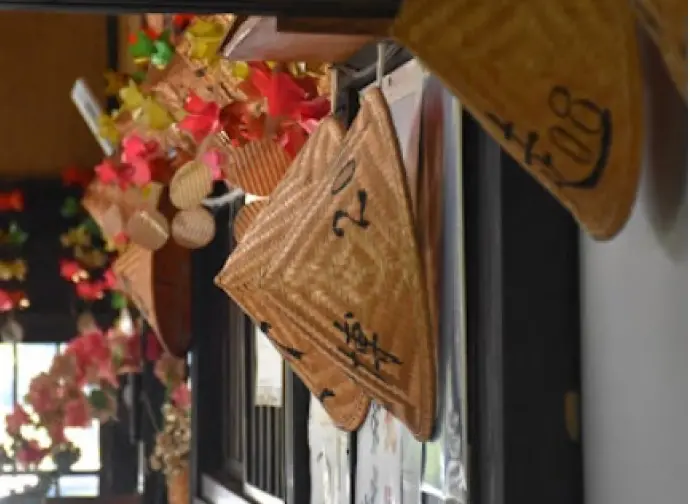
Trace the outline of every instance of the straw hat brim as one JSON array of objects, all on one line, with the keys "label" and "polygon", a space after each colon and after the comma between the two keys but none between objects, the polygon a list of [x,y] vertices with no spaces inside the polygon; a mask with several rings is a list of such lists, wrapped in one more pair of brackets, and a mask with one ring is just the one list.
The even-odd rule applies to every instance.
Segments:
[{"label": "straw hat brim", "polygon": [[594,238],[607,239],[615,235],[627,221],[635,199],[640,169],[643,121],[640,71],[634,19],[627,0],[561,0],[543,1],[539,0],[483,2],[475,0],[404,0],[400,11],[391,28],[391,34],[412,52],[451,89],[465,107],[503,148],[561,202]]}]

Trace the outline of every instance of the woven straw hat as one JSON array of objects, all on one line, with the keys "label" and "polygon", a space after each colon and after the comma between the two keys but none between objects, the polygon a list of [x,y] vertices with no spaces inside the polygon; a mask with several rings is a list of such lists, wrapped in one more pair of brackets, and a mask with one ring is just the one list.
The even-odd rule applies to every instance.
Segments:
[{"label": "woven straw hat", "polygon": [[453,92],[483,126],[514,158],[564,205],[590,234],[599,239],[607,239],[616,234],[627,221],[636,195],[640,164],[642,131],[641,84],[634,19],[627,0],[540,0],[483,2],[476,0],[405,0],[391,27],[391,34],[420,58]]},{"label": "woven straw hat", "polygon": [[688,16],[688,2],[684,0],[633,0],[633,6],[639,21],[659,48],[673,80],[682,97],[687,101],[687,38]]},{"label": "woven straw hat", "polygon": [[[412,216],[410,199],[397,141],[387,106],[379,89],[372,89],[364,95],[361,109],[336,157],[306,197],[299,197],[298,214],[269,216],[267,208],[260,214],[255,226],[264,237],[279,227],[285,236],[269,264],[263,267],[258,282],[262,292],[261,302],[277,306],[301,329],[299,344],[309,341],[329,356],[323,365],[342,370],[367,393],[406,424],[416,438],[423,440],[430,438],[434,421],[436,393],[436,340],[431,327],[428,300]],[[231,256],[218,279],[225,287],[227,279],[246,276],[243,271],[234,273],[255,258],[242,250]],[[252,242],[248,232],[242,245]],[[337,401],[336,391],[330,400]]]},{"label": "woven straw hat", "polygon": [[240,147],[233,147],[227,142],[222,134],[208,136],[208,141],[200,150],[216,149],[223,154],[220,164],[224,177],[230,185],[241,188],[244,192],[260,196],[269,196],[284,176],[291,162],[284,148],[274,140],[269,138],[251,141]]},{"label": "woven straw hat", "polygon": [[332,117],[323,121],[309,139],[298,155],[285,178],[274,192],[268,204],[262,201],[250,204],[261,203],[263,207],[252,219],[247,212],[248,229],[239,235],[243,238],[216,279],[216,283],[222,288],[259,324],[286,360],[314,395],[320,398],[336,425],[346,430],[354,430],[363,422],[369,407],[369,399],[355,383],[338,367],[331,365],[328,355],[310,340],[302,337],[303,329],[283,307],[282,303],[273,301],[260,287],[261,276],[291,229],[295,217],[305,209],[304,201],[311,193],[317,181],[337,151],[344,136],[343,128]]},{"label": "woven straw hat", "polygon": [[[163,247],[154,252],[134,243],[130,243],[124,253],[117,258],[113,265],[113,270],[123,291],[136,306],[157,335],[164,348],[173,355],[183,357],[187,351],[191,342],[190,323],[190,307],[191,255],[189,250],[180,246],[173,240],[166,240]],[[166,191],[160,199],[159,211],[167,218],[175,212]],[[164,311],[165,316],[157,316]]]},{"label": "woven straw hat", "polygon": [[268,201],[264,200],[259,200],[246,205],[242,207],[236,216],[233,221],[233,234],[235,239],[238,243],[242,241],[245,234],[261,211],[268,206]]}]

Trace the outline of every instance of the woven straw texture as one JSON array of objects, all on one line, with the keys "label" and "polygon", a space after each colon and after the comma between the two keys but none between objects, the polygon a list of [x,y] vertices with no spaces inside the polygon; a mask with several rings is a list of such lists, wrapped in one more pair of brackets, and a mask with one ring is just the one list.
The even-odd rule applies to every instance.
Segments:
[{"label": "woven straw texture", "polygon": [[633,6],[638,20],[659,48],[672,78],[679,92],[687,102],[687,37],[688,15],[688,2],[684,0],[633,0]]},{"label": "woven straw texture", "polygon": [[593,237],[604,239],[614,236],[627,221],[635,198],[640,166],[642,127],[641,102],[641,81],[633,15],[626,0],[538,0],[485,2],[478,0],[404,0],[390,33],[409,49],[455,93],[465,106],[506,151],[555,196]]},{"label": "woven straw texture", "polygon": [[[164,246],[154,253],[134,243],[130,244],[125,252],[113,263],[113,269],[125,293],[137,307],[157,335],[164,348],[173,355],[183,357],[190,346],[190,292],[191,256],[189,250],[180,246],[173,240],[167,240]],[[167,191],[162,191],[158,200],[158,209],[167,222],[177,210],[171,204]],[[164,310],[166,316],[160,318],[156,315]]]},{"label": "woven straw texture", "polygon": [[324,406],[337,426],[347,430],[354,430],[362,423],[368,410],[370,400],[355,383],[340,369],[329,364],[327,355],[309,340],[302,337],[302,329],[282,307],[280,303],[272,303],[258,287],[261,275],[289,232],[294,219],[303,209],[304,201],[310,194],[316,183],[315,178],[321,177],[339,148],[344,136],[343,128],[331,117],[322,122],[299,153],[288,174],[276,190],[269,203],[256,217],[240,243],[216,279],[216,283],[222,288],[256,321],[269,324],[264,327],[278,350],[314,395],[322,399]]},{"label": "woven straw texture", "polygon": [[233,235],[237,243],[242,242],[245,234],[261,211],[268,206],[268,201],[264,200],[256,201],[242,207],[236,216],[233,221]]},{"label": "woven straw texture", "polygon": [[202,201],[213,189],[213,178],[211,170],[201,162],[191,161],[182,166],[174,175],[170,183],[170,198],[174,206],[182,210],[196,207],[200,205]]},{"label": "woven straw texture", "polygon": [[82,199],[82,204],[100,227],[105,237],[114,238],[119,232],[123,231],[123,226],[138,209],[149,208],[154,208],[159,200],[162,189],[162,185],[155,183],[149,184],[149,193],[147,197],[143,196],[141,191],[135,188],[128,189],[124,191],[114,184],[104,184],[97,180],[93,180],[88,186]]},{"label": "woven straw texture", "polygon": [[[365,94],[360,111],[337,156],[306,199],[302,199],[299,216],[280,215],[290,223],[281,223],[277,217],[267,222],[273,226],[290,228],[259,279],[263,303],[280,307],[302,330],[300,343],[309,340],[329,356],[322,366],[338,367],[362,387],[364,391],[404,422],[416,438],[424,440],[431,436],[435,411],[436,339],[432,333],[428,302],[402,161],[387,106],[379,90],[374,88]],[[251,259],[242,254],[233,254],[224,271]],[[271,232],[269,225],[261,227],[263,233]],[[267,218],[264,210],[256,224]],[[247,234],[243,245],[250,241]]]},{"label": "woven straw texture", "polygon": [[195,249],[203,247],[207,245],[212,241],[216,230],[215,221],[212,215],[205,209],[201,207],[197,207],[177,212],[173,218],[171,224],[172,237],[179,245],[188,249]]},{"label": "woven straw texture", "polygon": [[154,305],[153,290],[152,268],[153,252],[133,243],[115,260],[112,268],[121,289],[134,304],[157,335],[160,331]]},{"label": "woven straw texture", "polygon": [[234,186],[239,187],[245,192],[259,196],[269,196],[284,176],[290,164],[290,160],[283,147],[271,139],[265,139],[249,142],[241,147],[226,149],[227,157],[226,161],[220,165],[227,181]]},{"label": "woven straw texture", "polygon": [[161,213],[154,209],[148,209],[136,210],[127,222],[125,230],[130,241],[148,250],[155,251],[161,249],[165,244],[169,237],[169,227],[167,219]]}]

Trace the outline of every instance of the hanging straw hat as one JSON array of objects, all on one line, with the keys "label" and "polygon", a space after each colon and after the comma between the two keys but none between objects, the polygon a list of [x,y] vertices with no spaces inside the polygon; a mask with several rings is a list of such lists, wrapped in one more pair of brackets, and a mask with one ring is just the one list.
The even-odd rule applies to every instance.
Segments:
[{"label": "hanging straw hat", "polygon": [[[113,270],[124,293],[133,302],[157,335],[164,348],[173,355],[183,357],[189,348],[191,340],[190,307],[191,256],[189,250],[180,246],[173,240],[167,240],[162,248],[154,252],[134,243],[130,243],[124,253],[115,260]],[[175,212],[166,191],[161,196],[159,210],[166,218]]]},{"label": "hanging straw hat", "polygon": [[223,173],[224,177],[232,186],[241,188],[244,192],[260,196],[269,196],[284,176],[291,162],[284,148],[274,140],[270,138],[250,141],[241,147],[232,147],[224,134],[216,134],[208,137],[200,151],[207,151],[215,150],[222,154],[219,166]]},{"label": "hanging straw hat", "polygon": [[671,76],[679,92],[687,103],[687,37],[688,15],[688,2],[684,0],[633,0],[633,7],[639,21],[659,48]]},{"label": "hanging straw hat", "polygon": [[261,211],[266,208],[269,204],[267,200],[260,200],[244,205],[239,211],[233,221],[233,234],[235,239],[238,243],[242,241],[247,231]]},{"label": "hanging straw hat", "polygon": [[640,166],[642,131],[641,82],[634,20],[627,0],[536,1],[404,0],[390,33],[420,58],[453,92],[496,141],[561,202],[590,234],[599,239],[612,238],[627,221],[635,198]]},{"label": "hanging straw hat", "polygon": [[[254,228],[261,230],[256,239],[261,242],[278,227],[284,236],[256,281],[261,289],[261,303],[280,308],[284,316],[301,329],[299,345],[310,342],[329,356],[324,365],[342,370],[368,394],[401,420],[418,440],[429,439],[433,429],[436,395],[436,338],[432,331],[425,283],[411,210],[410,199],[397,141],[388,109],[379,89],[372,89],[364,95],[361,108],[337,156],[306,197],[299,195],[298,213],[270,215],[267,208],[260,215]],[[245,276],[244,263],[256,261],[255,253],[240,249],[230,257],[217,280],[224,287]],[[248,232],[242,245],[252,242]]]},{"label": "hanging straw hat", "polygon": [[228,293],[263,329],[279,351],[314,395],[320,398],[336,425],[346,430],[354,430],[363,422],[369,407],[369,399],[355,383],[340,369],[330,364],[327,354],[309,340],[302,337],[302,329],[280,303],[273,303],[258,286],[262,273],[290,229],[296,216],[305,209],[304,202],[336,153],[344,136],[344,131],[336,120],[329,118],[323,121],[304,146],[293,163],[287,176],[275,191],[268,204],[258,212],[226,265],[216,278],[216,283]]}]

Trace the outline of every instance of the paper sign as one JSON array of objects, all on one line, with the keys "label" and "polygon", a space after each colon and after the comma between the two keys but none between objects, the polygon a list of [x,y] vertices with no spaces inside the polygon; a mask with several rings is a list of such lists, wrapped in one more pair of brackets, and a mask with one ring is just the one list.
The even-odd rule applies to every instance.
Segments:
[{"label": "paper sign", "polygon": [[103,138],[99,135],[99,127],[98,125],[99,119],[103,114],[103,110],[84,80],[79,78],[73,86],[70,96],[95,138],[101,147],[106,156],[111,156],[115,150],[114,146],[107,140]]}]

